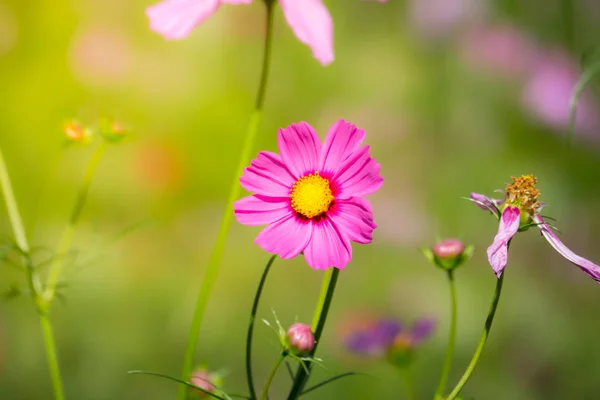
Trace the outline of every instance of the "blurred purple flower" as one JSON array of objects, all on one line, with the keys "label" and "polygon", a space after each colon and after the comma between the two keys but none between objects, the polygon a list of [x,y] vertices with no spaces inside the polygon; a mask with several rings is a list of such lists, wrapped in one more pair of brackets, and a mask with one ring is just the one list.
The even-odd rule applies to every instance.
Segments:
[{"label": "blurred purple flower", "polygon": [[427,38],[434,39],[440,38],[448,35],[455,31],[479,20],[485,13],[484,3],[477,0],[409,0],[408,11],[409,24],[418,34]]},{"label": "blurred purple flower", "polygon": [[471,68],[490,74],[499,75],[506,78],[518,78],[523,76],[532,68],[537,51],[533,40],[513,26],[507,25],[493,25],[480,27],[469,32],[461,40],[459,52],[464,62]]},{"label": "blurred purple flower", "polygon": [[543,205],[538,200],[540,193],[535,187],[538,179],[531,175],[524,175],[520,177],[512,177],[513,182],[507,185],[504,200],[492,199],[480,194],[472,193],[470,198],[479,206],[483,204],[489,204],[494,207],[489,210],[495,213],[500,220],[498,230],[493,242],[487,249],[488,260],[498,278],[507,264],[509,242],[519,231],[523,231],[534,225],[540,229],[541,233],[554,249],[565,258],[578,267],[594,280],[600,284],[600,267],[592,262],[575,254],[559,240],[550,227],[539,214]]},{"label": "blurred purple flower", "polygon": [[[568,127],[570,116],[570,101],[575,86],[581,74],[574,62],[565,53],[554,51],[540,56],[532,68],[523,92],[523,100],[524,106],[532,115],[536,119],[556,130],[563,131]],[[584,134],[600,136],[600,121],[598,105],[589,92],[585,92],[580,98],[577,108],[575,126],[576,131]]]},{"label": "blurred purple flower", "polygon": [[413,348],[420,343],[430,337],[433,332],[435,325],[434,321],[430,319],[423,319],[419,320],[409,329],[402,326],[401,323],[393,319],[381,319],[373,322],[370,326],[363,326],[350,333],[345,340],[345,347],[349,350],[359,355],[380,357],[385,355],[397,346],[408,349]]}]

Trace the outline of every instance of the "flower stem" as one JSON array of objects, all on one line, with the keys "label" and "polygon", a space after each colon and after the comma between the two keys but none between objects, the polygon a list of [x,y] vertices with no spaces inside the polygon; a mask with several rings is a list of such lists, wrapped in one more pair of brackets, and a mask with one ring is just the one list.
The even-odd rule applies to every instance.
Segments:
[{"label": "flower stem", "polygon": [[404,368],[400,368],[400,374],[402,379],[404,383],[404,387],[406,398],[408,400],[416,400],[417,397],[412,377],[410,371],[409,366]]},{"label": "flower stem", "polygon": [[456,329],[457,311],[456,291],[455,286],[453,270],[447,270],[450,291],[451,303],[451,316],[449,336],[445,358],[440,379],[434,397],[436,400],[442,398],[447,382],[450,371],[455,348]]},{"label": "flower stem", "polygon": [[[309,356],[312,359],[320,342],[320,338],[323,332],[327,317],[339,275],[339,269],[332,268],[326,272],[323,280],[323,284],[320,296],[313,320],[312,330],[314,331],[315,345]],[[294,380],[293,386],[287,399],[294,400],[300,396],[304,387],[308,380],[308,374],[312,368],[312,363],[306,363],[305,368],[299,367]],[[325,286],[328,289],[324,290]]]},{"label": "flower stem", "polygon": [[256,293],[251,311],[250,320],[247,334],[246,345],[246,371],[247,379],[250,395],[250,399],[252,400],[256,399],[256,393],[253,381],[251,357],[252,349],[253,330],[258,307],[263,288],[272,265],[277,256],[273,255],[269,260],[264,270],[256,292]]},{"label": "flower stem", "polygon": [[64,400],[63,390],[55,343],[53,335],[52,326],[46,311],[46,305],[41,296],[41,284],[36,274],[29,255],[30,248],[27,239],[23,223],[18,208],[4,159],[0,150],[0,186],[2,190],[16,242],[23,255],[22,260],[27,272],[27,276],[32,296],[37,309],[43,334],[46,353],[55,400]]},{"label": "flower stem", "polygon": [[49,307],[56,293],[56,288],[67,252],[69,251],[74,234],[75,229],[87,198],[90,186],[98,166],[106,149],[106,143],[104,139],[94,152],[85,171],[82,183],[69,219],[67,225],[64,230],[58,244],[54,260],[50,266],[44,294],[44,298]]},{"label": "flower stem", "polygon": [[490,332],[493,321],[500,297],[504,278],[506,272],[504,271],[502,275],[497,280],[496,286],[494,294],[488,315],[486,319],[484,328],[477,347],[471,361],[460,380],[451,392],[444,400],[453,400],[460,392],[470,377],[475,368],[480,357]]},{"label": "flower stem", "polygon": [[[233,179],[216,241],[212,251],[196,303],[185,352],[181,375],[181,380],[188,380],[192,367],[197,345],[197,341],[206,307],[216,279],[226,240],[233,215],[233,203],[240,197],[241,189],[238,180],[249,161],[250,155],[254,144],[262,114],[265,94],[267,85],[273,32],[273,2],[265,2],[267,8],[265,41],[261,77],[254,111],[249,122],[235,175]],[[182,400],[187,397],[187,387],[180,385],[177,399]]]},{"label": "flower stem", "polygon": [[272,369],[262,390],[259,400],[266,400],[268,393],[269,388],[279,367],[284,360],[287,354],[285,351],[281,353]]}]

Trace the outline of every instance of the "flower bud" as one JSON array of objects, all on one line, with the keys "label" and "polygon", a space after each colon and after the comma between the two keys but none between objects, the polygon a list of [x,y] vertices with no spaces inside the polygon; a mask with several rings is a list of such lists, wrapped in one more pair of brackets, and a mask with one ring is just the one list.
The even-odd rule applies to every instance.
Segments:
[{"label": "flower bud", "polygon": [[[212,382],[213,378],[207,370],[203,369],[199,369],[192,373],[190,379],[190,383],[197,387],[202,389],[210,393],[214,393],[216,388]],[[208,396],[205,392],[195,389],[194,388],[194,392],[198,394],[199,397],[203,398]]]},{"label": "flower bud", "polygon": [[296,354],[303,354],[310,353],[314,347],[315,341],[314,336],[311,330],[311,327],[305,324],[301,323],[296,323],[291,326],[287,332],[286,338],[286,342],[288,346],[290,351]]},{"label": "flower bud", "polygon": [[423,254],[435,265],[440,268],[446,270],[452,270],[462,265],[471,257],[474,250],[474,246],[465,246],[459,239],[446,239],[435,244],[432,249],[426,249],[422,250]]},{"label": "flower bud", "polygon": [[113,143],[119,142],[123,140],[129,136],[130,132],[120,123],[116,121],[107,119],[102,119],[99,124],[99,132],[102,137],[107,141]]},{"label": "flower bud", "polygon": [[410,365],[413,360],[413,352],[414,344],[412,335],[408,332],[402,332],[396,336],[392,344],[387,351],[386,358],[392,365],[402,368]]},{"label": "flower bud", "polygon": [[73,143],[88,143],[91,137],[91,133],[90,129],[83,127],[79,122],[75,120],[67,121],[63,126],[63,130],[66,138],[68,142]]}]

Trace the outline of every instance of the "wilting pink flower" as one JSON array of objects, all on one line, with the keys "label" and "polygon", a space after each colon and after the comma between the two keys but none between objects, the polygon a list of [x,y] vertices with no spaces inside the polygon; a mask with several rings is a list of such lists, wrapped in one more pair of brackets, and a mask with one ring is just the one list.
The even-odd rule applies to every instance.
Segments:
[{"label": "wilting pink flower", "polygon": [[352,257],[351,241],[370,244],[375,225],[370,204],[363,196],[374,193],[383,185],[383,178],[379,175],[380,165],[369,155],[369,146],[361,146],[366,133],[349,122],[339,120],[331,127],[322,145],[314,129],[306,121],[278,130],[278,145],[281,155],[265,151],[260,153],[245,170],[240,182],[245,189],[256,194],[237,201],[234,206],[236,219],[244,225],[268,225],[254,241],[266,251],[277,254],[286,259],[292,258],[303,252],[307,262],[313,269],[326,269],[332,266],[343,270]]},{"label": "wilting pink flower", "polygon": [[358,355],[377,357],[383,356],[397,348],[411,349],[430,337],[434,330],[435,324],[433,320],[429,319],[421,319],[415,322],[411,328],[403,327],[401,323],[394,319],[387,318],[374,321],[367,327],[363,326],[348,335],[344,343],[347,349]]},{"label": "wilting pink flower", "polygon": [[[299,40],[310,47],[315,58],[325,66],[334,60],[333,39],[333,24],[331,16],[321,0],[278,0],[286,20]],[[150,28],[160,34],[166,39],[182,39],[188,36],[193,29],[218,10],[222,4],[250,4],[253,0],[166,0],[147,8],[146,13],[150,20]]]},{"label": "wilting pink flower", "polygon": [[530,226],[535,225],[540,229],[541,233],[555,250],[600,284],[600,267],[592,262],[575,254],[567,247],[561,241],[552,231],[550,227],[539,214],[543,205],[538,200],[540,193],[535,187],[538,179],[531,175],[526,175],[519,177],[512,177],[513,182],[507,185],[504,200],[492,199],[480,194],[472,193],[470,198],[479,206],[495,214],[499,219],[499,228],[492,244],[487,248],[488,261],[499,278],[507,264],[508,254],[508,245],[517,232],[527,230]]}]

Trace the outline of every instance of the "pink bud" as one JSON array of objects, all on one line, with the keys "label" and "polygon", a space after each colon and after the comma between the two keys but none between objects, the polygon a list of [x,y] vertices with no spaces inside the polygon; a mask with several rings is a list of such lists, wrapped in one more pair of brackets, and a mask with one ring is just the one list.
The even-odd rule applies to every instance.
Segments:
[{"label": "pink bud", "polygon": [[446,239],[436,244],[433,248],[433,254],[440,259],[444,259],[457,257],[461,255],[465,249],[464,244],[460,240],[456,239]]},{"label": "pink bud", "polygon": [[[212,378],[209,372],[201,369],[194,372],[193,373],[190,379],[190,383],[208,392],[213,393],[216,389],[212,383]],[[201,397],[207,397],[207,394],[199,390],[194,391]]]},{"label": "pink bud", "polygon": [[286,339],[288,344],[291,351],[298,354],[302,354],[309,353],[314,348],[315,340],[310,326],[302,323],[296,323],[291,326],[287,332]]}]

